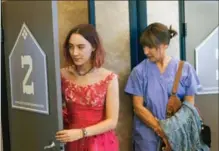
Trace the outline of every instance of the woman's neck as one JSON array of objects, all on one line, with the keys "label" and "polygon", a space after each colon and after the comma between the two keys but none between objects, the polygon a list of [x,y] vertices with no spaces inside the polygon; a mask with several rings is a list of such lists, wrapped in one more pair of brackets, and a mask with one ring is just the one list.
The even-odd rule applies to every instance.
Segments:
[{"label": "woman's neck", "polygon": [[167,56],[163,57],[163,59],[160,59],[162,60],[156,63],[158,68],[159,68],[160,72],[163,73],[164,73],[171,59],[171,57],[170,56]]},{"label": "woman's neck", "polygon": [[84,64],[79,66],[75,66],[77,67],[75,68],[77,73],[80,75],[85,75],[90,72],[93,68],[93,66],[92,61],[89,61]]},{"label": "woman's neck", "polygon": [[156,64],[161,67],[165,67],[169,62],[171,59],[171,57],[166,55],[161,59],[160,58],[160,62],[159,60]]}]

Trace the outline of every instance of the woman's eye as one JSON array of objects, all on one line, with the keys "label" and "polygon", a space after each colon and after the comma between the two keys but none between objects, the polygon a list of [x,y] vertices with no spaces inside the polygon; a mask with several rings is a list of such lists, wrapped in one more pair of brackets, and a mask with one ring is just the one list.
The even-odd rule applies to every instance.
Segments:
[{"label": "woman's eye", "polygon": [[74,46],[70,45],[69,44],[68,49],[72,49],[73,47]]},{"label": "woman's eye", "polygon": [[77,48],[82,49],[84,48],[84,46],[80,46]]}]

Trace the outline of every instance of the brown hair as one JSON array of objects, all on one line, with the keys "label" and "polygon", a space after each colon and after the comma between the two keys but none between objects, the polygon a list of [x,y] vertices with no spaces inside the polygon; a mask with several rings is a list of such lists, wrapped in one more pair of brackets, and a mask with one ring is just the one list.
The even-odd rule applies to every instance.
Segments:
[{"label": "brown hair", "polygon": [[173,27],[171,25],[169,29],[168,28],[168,27],[163,24],[159,23],[155,22],[157,23],[153,23],[146,27],[142,33],[141,37],[140,38],[140,44],[144,47],[154,48],[158,48],[161,44],[164,44],[169,45],[170,41],[173,37],[177,35],[177,32],[171,28]]},{"label": "brown hair", "polygon": [[105,56],[103,47],[100,41],[99,35],[98,34],[94,26],[90,24],[81,24],[77,26],[70,30],[65,40],[64,45],[64,56],[68,64],[74,64],[71,57],[69,50],[69,42],[71,35],[75,33],[78,34],[79,34],[85,38],[92,46],[95,50],[92,55],[93,65],[95,67],[101,67],[104,62],[104,58]]}]

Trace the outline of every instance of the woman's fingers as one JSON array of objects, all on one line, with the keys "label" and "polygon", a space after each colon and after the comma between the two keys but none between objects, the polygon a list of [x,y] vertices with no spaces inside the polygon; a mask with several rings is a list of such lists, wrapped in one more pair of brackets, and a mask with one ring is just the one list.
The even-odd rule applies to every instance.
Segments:
[{"label": "woman's fingers", "polygon": [[60,141],[64,141],[68,139],[69,139],[68,133],[67,133],[64,131],[60,131],[56,133],[56,139]]},{"label": "woman's fingers", "polygon": [[162,139],[165,145],[164,150],[165,151],[171,151],[171,147],[167,139],[168,138],[163,137]]},{"label": "woman's fingers", "polygon": [[56,137],[57,140],[63,143],[68,142],[70,138],[68,137]]},{"label": "woman's fingers", "polygon": [[57,135],[61,135],[66,134],[66,130],[62,130],[60,131],[59,131],[55,134]]}]

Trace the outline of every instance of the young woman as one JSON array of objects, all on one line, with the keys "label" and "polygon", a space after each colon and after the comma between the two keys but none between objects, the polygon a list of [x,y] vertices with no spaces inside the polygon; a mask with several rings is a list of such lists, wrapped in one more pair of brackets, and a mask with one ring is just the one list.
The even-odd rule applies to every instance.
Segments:
[{"label": "young woman", "polygon": [[117,125],[119,109],[119,88],[117,75],[110,71],[101,67],[104,62],[104,50],[97,32],[93,26],[89,24],[81,24],[71,30],[68,34],[64,44],[64,49],[65,57],[69,64],[69,66],[61,70],[62,94],[63,92],[65,106],[63,110],[64,122],[65,129],[57,132],[56,139],[66,144],[66,151],[118,151],[119,149],[117,137],[114,131]]}]

